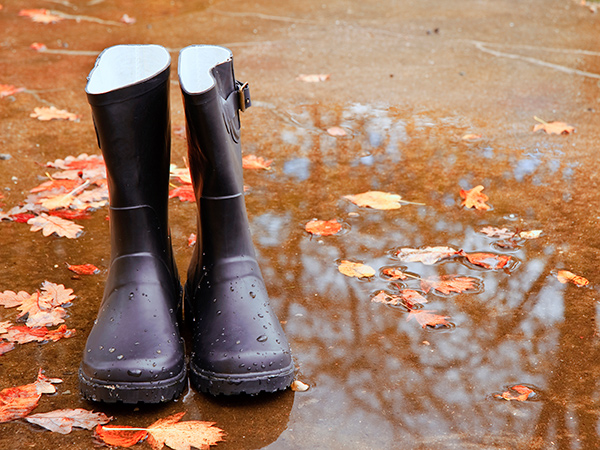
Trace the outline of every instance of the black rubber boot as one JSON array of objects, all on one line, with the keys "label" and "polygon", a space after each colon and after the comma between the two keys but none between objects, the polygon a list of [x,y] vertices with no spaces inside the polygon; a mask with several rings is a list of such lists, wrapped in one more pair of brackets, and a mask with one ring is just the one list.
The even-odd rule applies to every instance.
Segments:
[{"label": "black rubber boot", "polygon": [[103,298],[98,315],[87,341],[79,374],[81,392],[85,398],[96,401],[134,403],[155,403],[172,400],[180,395],[186,384],[186,367],[183,343],[176,320],[181,311],[181,287],[173,257],[168,224],[168,202],[170,146],[169,89],[170,56],[164,48],[154,45],[119,45],[105,50],[98,58],[88,80],[86,91],[91,107],[99,143],[106,164],[110,203],[111,261]]},{"label": "black rubber boot", "polygon": [[270,392],[284,389],[290,385],[294,376],[294,367],[288,343],[278,320],[271,308],[252,242],[245,206],[240,144],[240,125],[239,112],[250,105],[248,88],[234,79],[232,55],[229,49],[213,46],[191,46],[181,50],[178,70],[184,100],[187,128],[189,164],[198,205],[198,242],[189,268],[185,291],[185,307],[186,323],[190,315],[193,323],[193,336],[190,377],[193,386],[201,391],[213,394],[256,394],[262,391]]}]

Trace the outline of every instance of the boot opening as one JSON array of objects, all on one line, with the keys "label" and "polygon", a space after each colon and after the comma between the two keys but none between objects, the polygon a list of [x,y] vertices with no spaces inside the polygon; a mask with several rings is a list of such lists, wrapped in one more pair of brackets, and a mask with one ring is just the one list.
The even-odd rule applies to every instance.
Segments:
[{"label": "boot opening", "polygon": [[198,94],[206,91],[214,86],[215,80],[211,72],[214,67],[231,60],[232,56],[230,50],[223,47],[206,45],[195,45],[184,48],[180,53],[178,69],[181,87],[186,92],[192,94]]},{"label": "boot opening", "polygon": [[90,94],[100,94],[135,84],[150,78],[165,70],[170,64],[170,56],[166,49],[157,45],[118,45],[109,48],[102,52],[98,58],[95,66],[89,76],[86,91]]}]

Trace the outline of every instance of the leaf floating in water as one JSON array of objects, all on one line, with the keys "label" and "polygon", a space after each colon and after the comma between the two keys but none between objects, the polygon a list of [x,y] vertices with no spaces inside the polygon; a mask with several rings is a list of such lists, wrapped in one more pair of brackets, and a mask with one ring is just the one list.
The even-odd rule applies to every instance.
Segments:
[{"label": "leaf floating in water", "polygon": [[421,280],[421,288],[427,293],[432,290],[439,293],[446,295],[454,293],[462,293],[470,291],[478,291],[480,282],[478,279],[472,277],[456,275],[443,275],[439,277],[432,277]]},{"label": "leaf floating in water", "polygon": [[347,133],[343,128],[336,126],[334,126],[327,129],[327,133],[332,136],[336,137],[340,137],[348,135],[347,134]]},{"label": "leaf floating in water", "polygon": [[258,157],[255,155],[247,155],[242,158],[242,166],[244,169],[269,170],[271,169],[272,160],[267,160],[262,157]]},{"label": "leaf floating in water", "polygon": [[588,286],[589,280],[583,277],[566,270],[559,270],[556,275],[557,278],[562,284],[570,282],[580,287]]},{"label": "leaf floating in water", "polygon": [[335,219],[327,221],[314,219],[308,222],[305,226],[305,230],[309,233],[315,235],[325,236],[329,236],[337,234],[342,228],[342,224]]},{"label": "leaf floating in water", "polygon": [[542,233],[542,230],[531,230],[529,231],[523,231],[519,233],[519,236],[524,239],[536,239],[540,237]]},{"label": "leaf floating in water", "polygon": [[494,397],[501,398],[505,400],[510,401],[514,400],[523,402],[529,399],[535,395],[535,391],[531,389],[526,386],[520,385],[515,385],[508,388],[509,389],[501,394],[494,394]]},{"label": "leaf floating in water", "polygon": [[311,83],[321,82],[329,80],[330,76],[330,74],[300,74],[296,79],[300,81]]},{"label": "leaf floating in water", "polygon": [[79,120],[79,116],[73,113],[71,113],[65,110],[60,110],[53,106],[49,107],[35,107],[34,112],[30,114],[30,117],[35,118],[41,121],[60,120],[77,121]]},{"label": "leaf floating in water", "polygon": [[479,230],[481,233],[485,234],[490,237],[500,238],[501,239],[505,239],[513,237],[515,233],[507,228],[500,228],[488,226]]},{"label": "leaf floating in water", "polygon": [[467,253],[463,251],[460,251],[459,254],[467,259],[471,264],[476,265],[483,268],[493,270],[497,270],[505,267],[511,260],[511,256],[503,255],[498,255],[490,253]]},{"label": "leaf floating in water", "polygon": [[435,310],[411,310],[406,320],[409,321],[414,318],[423,328],[445,328],[450,327],[453,325],[445,319],[451,318],[449,316],[445,316],[434,314]]},{"label": "leaf floating in water", "polygon": [[536,131],[542,130],[549,134],[565,135],[573,133],[576,129],[572,126],[567,124],[567,123],[555,121],[551,122],[547,122],[539,118],[534,116],[534,119],[539,122],[541,122],[533,127],[533,132],[538,132]]},{"label": "leaf floating in water", "polygon": [[404,204],[411,204],[422,205],[424,204],[404,201],[400,195],[379,191],[370,191],[359,194],[343,196],[343,197],[360,207],[366,207],[379,210],[390,210],[399,209]]},{"label": "leaf floating in water", "polygon": [[460,190],[460,196],[464,199],[460,205],[469,208],[474,208],[478,210],[489,210],[491,207],[485,203],[489,199],[487,195],[486,195],[481,192],[484,188],[481,184],[469,190]]},{"label": "leaf floating in water", "polygon": [[338,267],[338,270],[343,274],[349,277],[364,278],[369,278],[375,276],[376,272],[372,267],[361,263],[352,262],[347,260],[343,260]]},{"label": "leaf floating in water", "polygon": [[410,262],[420,262],[427,265],[432,265],[442,260],[450,258],[461,253],[453,248],[441,246],[437,246],[435,247],[425,247],[420,249],[410,248],[401,248],[396,251],[396,255],[401,261]]}]

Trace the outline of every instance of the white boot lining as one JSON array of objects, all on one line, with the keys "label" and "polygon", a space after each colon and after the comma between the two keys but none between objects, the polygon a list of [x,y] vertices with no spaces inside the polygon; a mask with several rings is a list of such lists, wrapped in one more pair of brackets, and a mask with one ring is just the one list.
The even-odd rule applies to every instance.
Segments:
[{"label": "white boot lining", "polygon": [[195,94],[205,92],[214,86],[215,81],[211,73],[211,69],[220,64],[231,60],[232,56],[231,51],[223,47],[207,45],[195,45],[184,48],[180,53],[178,69],[181,87],[186,93]]}]

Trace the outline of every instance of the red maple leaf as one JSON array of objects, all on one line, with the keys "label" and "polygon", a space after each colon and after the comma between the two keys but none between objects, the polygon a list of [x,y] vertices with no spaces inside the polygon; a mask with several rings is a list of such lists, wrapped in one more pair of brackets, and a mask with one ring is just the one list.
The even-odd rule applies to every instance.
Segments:
[{"label": "red maple leaf", "polygon": [[97,267],[92,264],[75,265],[71,265],[67,263],[67,268],[73,272],[74,272],[79,275],[91,275],[99,273],[100,271]]},{"label": "red maple leaf", "polygon": [[439,277],[432,277],[421,280],[421,288],[426,292],[433,290],[439,293],[447,295],[454,293],[463,293],[469,291],[475,291],[479,289],[480,285],[480,281],[477,279],[472,277],[455,275],[443,275]]},{"label": "red maple leaf", "polygon": [[6,388],[0,391],[0,423],[6,422],[22,418],[29,414],[37,405],[40,398],[43,393],[53,393],[57,391],[52,384],[62,382],[60,379],[51,379],[42,374],[42,370],[40,368],[37,379],[34,383],[10,388]]},{"label": "red maple leaf", "polygon": [[196,200],[193,186],[188,184],[172,189],[169,193],[169,198],[173,198],[178,197],[182,201],[186,201],[195,202]]},{"label": "red maple leaf", "polygon": [[496,270],[503,268],[512,260],[511,256],[503,255],[498,255],[490,253],[467,253],[461,250],[459,254],[467,259],[470,263],[487,269]]},{"label": "red maple leaf", "polygon": [[424,328],[445,328],[453,325],[446,320],[450,318],[449,316],[445,316],[434,314],[435,310],[411,310],[406,320],[408,321],[414,319]]}]

